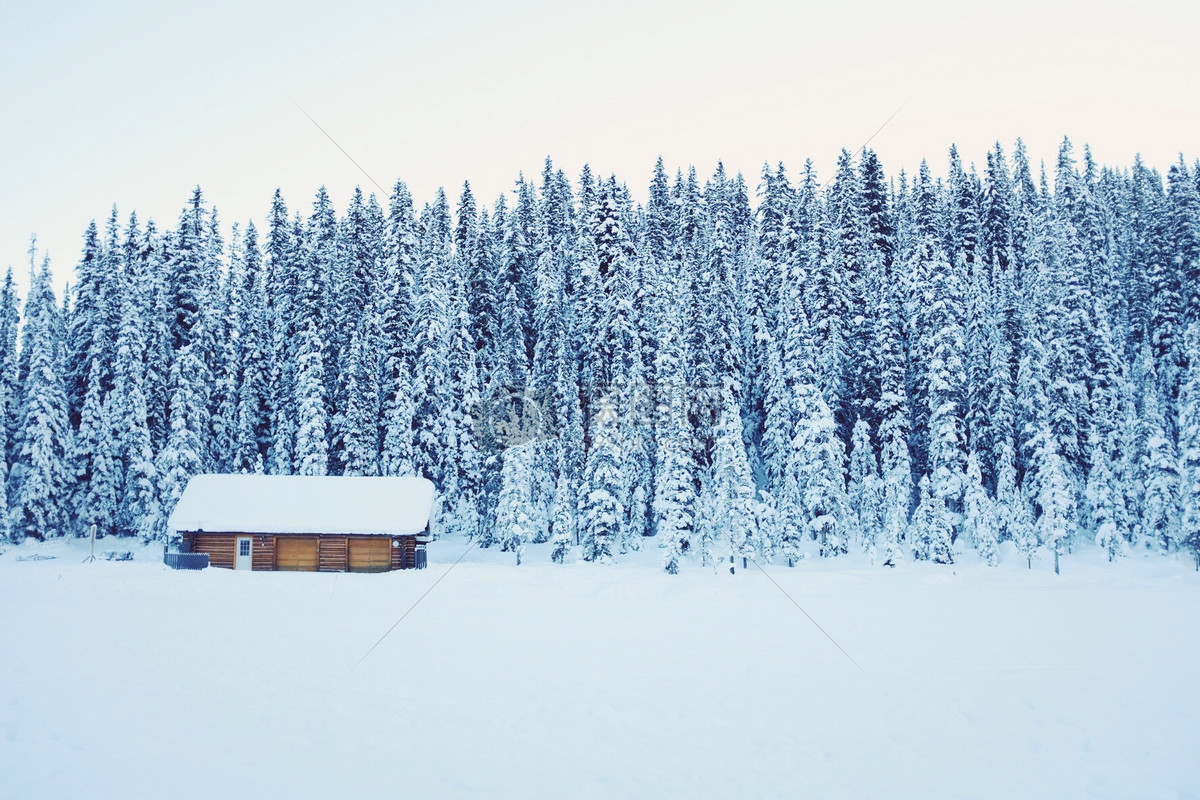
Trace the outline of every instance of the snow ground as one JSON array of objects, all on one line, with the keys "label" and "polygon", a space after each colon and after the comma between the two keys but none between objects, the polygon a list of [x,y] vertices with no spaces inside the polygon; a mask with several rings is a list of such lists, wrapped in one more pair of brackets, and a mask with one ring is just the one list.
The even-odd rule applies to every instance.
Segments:
[{"label": "snow ground", "polygon": [[[81,564],[87,543],[57,542],[7,548],[0,567],[0,796],[7,797],[997,797],[1200,798],[1200,578],[1184,560],[1135,557],[1109,566],[1094,550],[1071,556],[1057,579],[1045,562],[1028,572],[1010,551],[1002,567],[906,565],[886,571],[850,557],[767,570],[864,667],[861,673],[756,569],[730,576],[691,566],[674,579],[659,572],[653,549],[612,567],[551,564],[537,546],[518,569],[507,554],[473,550],[359,667],[353,665],[466,547],[461,541],[431,544],[430,569],[377,575],[204,572],[172,572],[158,563],[161,549],[137,549],[135,562]],[[54,560],[16,561],[34,552],[58,555]]]}]

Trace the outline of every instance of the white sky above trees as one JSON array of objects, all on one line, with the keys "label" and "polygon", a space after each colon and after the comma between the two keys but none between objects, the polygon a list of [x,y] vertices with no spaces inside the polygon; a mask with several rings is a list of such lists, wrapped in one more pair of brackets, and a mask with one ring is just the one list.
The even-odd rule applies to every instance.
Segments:
[{"label": "white sky above trees", "polygon": [[375,188],[290,102],[292,96],[385,188],[401,176],[422,204],[442,184],[454,203],[465,178],[488,205],[523,172],[537,175],[546,154],[575,178],[585,160],[600,174],[615,172],[642,198],[659,153],[671,171],[693,162],[705,177],[720,159],[755,187],[763,161],[784,161],[794,176],[809,156],[827,177],[841,147],[854,150],[905,101],[908,105],[872,143],[889,175],[916,168],[923,156],[942,174],[950,144],[981,168],[990,144],[1024,138],[1034,159],[1052,159],[1064,133],[1103,163],[1129,165],[1138,151],[1150,165],[1165,168],[1183,151],[1190,162],[1200,154],[1199,4],[1183,0],[1070,2],[937,0],[704,3],[693,0],[615,0],[571,5],[550,0],[357,3],[341,9],[304,1],[281,7],[215,0],[193,4],[90,3],[24,4],[4,11],[0,34],[0,154],[0,269],[12,264],[24,283],[30,233],[51,253],[59,287],[71,276],[88,220],[106,218],[112,205],[170,227],[198,183],[226,223],[265,218],[274,188],[281,187],[291,209],[308,212],[316,187],[325,184],[341,211],[355,185]]}]

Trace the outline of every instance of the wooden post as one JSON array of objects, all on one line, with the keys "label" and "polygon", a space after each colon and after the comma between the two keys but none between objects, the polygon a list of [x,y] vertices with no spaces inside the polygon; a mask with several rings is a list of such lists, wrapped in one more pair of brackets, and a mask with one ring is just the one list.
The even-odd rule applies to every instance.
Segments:
[{"label": "wooden post", "polygon": [[1056,546],[1054,555],[1055,569],[1055,574],[1058,575],[1060,574],[1059,563],[1059,552]]},{"label": "wooden post", "polygon": [[95,562],[94,548],[95,542],[95,537],[97,530],[97,525],[93,523],[90,527],[89,532],[91,543],[91,551],[89,556],[84,559],[83,563]]}]

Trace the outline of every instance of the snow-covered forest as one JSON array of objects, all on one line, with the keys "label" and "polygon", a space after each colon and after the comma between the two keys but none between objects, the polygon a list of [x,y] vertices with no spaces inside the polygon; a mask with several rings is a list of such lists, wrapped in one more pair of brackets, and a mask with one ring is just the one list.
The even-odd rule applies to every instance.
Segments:
[{"label": "snow-covered forest", "polygon": [[172,227],[117,214],[87,228],[71,288],[57,299],[48,263],[30,247],[31,291],[22,305],[10,270],[0,301],[3,537],[15,542],[86,533],[166,538],[165,518],[191,475],[203,472],[426,475],[441,489],[436,529],[524,556],[527,543],[548,542],[553,560],[613,561],[632,549],[659,548],[666,572],[735,558],[793,564],[803,557],[865,551],[880,566],[911,558],[949,563],[962,552],[996,564],[1004,541],[1028,564],[1092,541],[1113,558],[1137,551],[1200,554],[1200,164],[1180,160],[1164,175],[1144,165],[1102,167],[1064,141],[1053,166],[1031,165],[1020,141],[1010,154],[997,145],[979,170],[951,150],[945,179],[927,168],[888,177],[873,151],[843,152],[832,177],[768,166],[757,179],[654,168],[645,205],[617,177],[569,176],[551,165],[488,206],[464,186],[454,205],[443,192],[418,209],[402,181],[384,198],[358,190],[340,216],[323,188],[293,212],[277,191],[265,220],[224,227],[198,187]]}]

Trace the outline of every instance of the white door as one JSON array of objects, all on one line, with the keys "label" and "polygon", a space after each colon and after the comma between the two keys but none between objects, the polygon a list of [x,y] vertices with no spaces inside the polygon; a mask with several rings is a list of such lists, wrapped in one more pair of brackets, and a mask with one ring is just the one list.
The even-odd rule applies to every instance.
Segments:
[{"label": "white door", "polygon": [[236,549],[235,568],[238,570],[252,570],[251,541],[251,537],[247,536],[236,538]]}]

